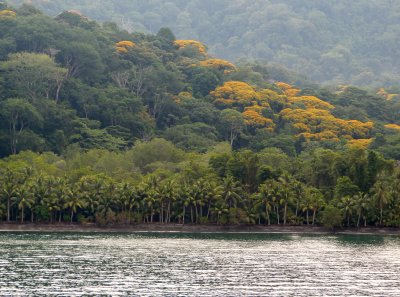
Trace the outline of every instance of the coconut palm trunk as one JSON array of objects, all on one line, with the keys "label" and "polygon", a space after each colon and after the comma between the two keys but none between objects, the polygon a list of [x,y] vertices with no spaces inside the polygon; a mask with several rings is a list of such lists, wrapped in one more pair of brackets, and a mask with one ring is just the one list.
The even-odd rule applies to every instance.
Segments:
[{"label": "coconut palm trunk", "polygon": [[270,216],[268,208],[268,204],[266,202],[265,207],[267,219],[267,224],[270,225]]}]

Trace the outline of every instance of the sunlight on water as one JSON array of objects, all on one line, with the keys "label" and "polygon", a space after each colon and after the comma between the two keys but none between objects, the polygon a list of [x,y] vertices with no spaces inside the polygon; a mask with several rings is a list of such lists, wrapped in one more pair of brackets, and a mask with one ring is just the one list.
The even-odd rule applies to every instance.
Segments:
[{"label": "sunlight on water", "polygon": [[25,234],[3,233],[0,237],[0,295],[65,295],[69,296],[109,294],[115,296],[122,295],[145,296],[165,295],[170,296],[322,296],[400,296],[400,239],[396,237],[362,236],[313,236],[221,234],[65,234]]}]

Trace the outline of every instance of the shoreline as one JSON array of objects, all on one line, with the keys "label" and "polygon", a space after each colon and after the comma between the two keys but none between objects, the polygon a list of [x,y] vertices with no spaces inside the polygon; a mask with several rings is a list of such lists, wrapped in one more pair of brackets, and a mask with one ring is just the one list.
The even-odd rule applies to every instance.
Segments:
[{"label": "shoreline", "polygon": [[365,235],[387,235],[400,236],[400,228],[381,228],[377,227],[355,228],[340,228],[333,230],[324,227],[316,226],[293,226],[273,225],[269,226],[259,225],[253,225],[249,226],[243,225],[230,226],[214,225],[197,225],[165,224],[150,224],[120,225],[103,227],[92,224],[36,224],[28,223],[24,224],[10,223],[0,223],[0,232],[21,232],[56,233],[149,233],[232,233],[255,234],[293,234],[328,235],[332,234]]}]

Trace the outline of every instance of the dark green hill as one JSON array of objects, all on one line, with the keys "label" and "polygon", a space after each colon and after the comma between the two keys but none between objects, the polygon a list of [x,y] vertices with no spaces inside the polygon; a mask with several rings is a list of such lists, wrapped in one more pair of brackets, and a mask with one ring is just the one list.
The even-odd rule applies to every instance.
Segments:
[{"label": "dark green hill", "polygon": [[[177,0],[164,1],[120,0],[97,1],[85,0],[33,0],[29,2],[49,13],[55,15],[66,9],[75,9],[92,18],[101,21],[113,21],[131,31],[151,32],[155,33],[162,27],[166,26],[171,28],[180,39],[199,39],[210,47],[210,52],[216,56],[234,61],[240,58],[259,59],[285,66],[294,71],[303,74],[316,81],[335,85],[345,83],[367,86],[376,86],[397,85],[400,77],[399,47],[400,33],[399,25],[400,17],[400,2],[391,0],[349,0],[329,1],[307,0],[217,0],[191,0],[187,1]],[[13,4],[21,4],[23,0],[9,0]]]}]

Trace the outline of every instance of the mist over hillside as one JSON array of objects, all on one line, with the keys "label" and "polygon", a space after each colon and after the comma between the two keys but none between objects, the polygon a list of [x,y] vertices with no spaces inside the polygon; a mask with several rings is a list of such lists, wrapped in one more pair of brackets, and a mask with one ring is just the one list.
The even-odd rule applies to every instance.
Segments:
[{"label": "mist over hillside", "polygon": [[[349,1],[345,0],[333,1],[301,0],[191,0],[187,1],[177,0],[164,1],[160,0],[147,1],[135,0],[100,0],[96,1],[82,0],[32,0],[27,2],[54,16],[66,9],[75,9],[90,17],[100,21],[113,21],[130,31],[156,32],[162,27],[170,27],[179,39],[198,39],[209,46],[209,52],[216,56],[234,61],[241,58],[264,60],[269,63],[280,64],[321,83],[334,84],[349,84],[365,86],[378,86],[397,85],[400,77],[398,56],[400,51],[399,40],[400,2],[391,0]],[[9,4],[18,5],[28,1],[10,0]]]}]

